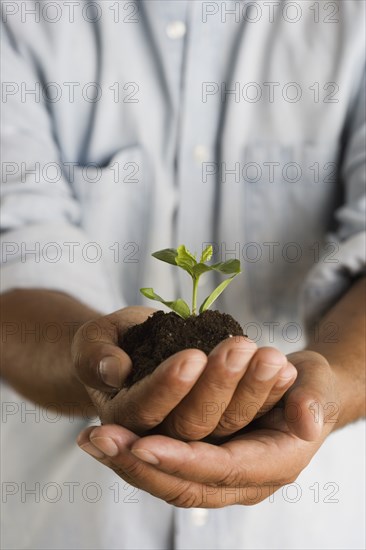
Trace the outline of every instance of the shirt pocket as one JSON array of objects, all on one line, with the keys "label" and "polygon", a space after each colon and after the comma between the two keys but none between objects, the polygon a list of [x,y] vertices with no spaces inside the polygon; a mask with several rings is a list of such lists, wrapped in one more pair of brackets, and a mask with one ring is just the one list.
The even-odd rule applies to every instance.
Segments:
[{"label": "shirt pocket", "polygon": [[142,147],[136,145],[119,150],[106,166],[100,166],[92,162],[84,166],[78,166],[74,169],[70,183],[79,202],[81,213],[81,226],[94,245],[91,249],[91,254],[99,255],[105,266],[107,274],[122,305],[121,296],[124,296],[123,302],[135,303],[139,296],[138,290],[140,285],[140,263],[145,253],[146,238],[149,227],[149,217],[151,201],[150,192],[150,183],[147,178],[146,156]]},{"label": "shirt pocket", "polygon": [[243,213],[246,253],[244,258],[248,279],[252,304],[256,311],[272,316],[275,310],[295,314],[297,298],[301,282],[318,257],[323,247],[326,233],[331,229],[334,222],[334,212],[342,197],[341,183],[338,174],[338,148],[334,145],[308,143],[289,146],[270,145],[247,148],[243,154]]}]

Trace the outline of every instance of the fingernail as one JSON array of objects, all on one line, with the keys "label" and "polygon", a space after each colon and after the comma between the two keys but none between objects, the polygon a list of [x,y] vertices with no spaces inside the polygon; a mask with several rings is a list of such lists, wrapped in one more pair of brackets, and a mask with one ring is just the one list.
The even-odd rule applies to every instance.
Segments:
[{"label": "fingernail", "polygon": [[104,458],[105,455],[91,443],[87,443],[85,444],[80,446],[81,449],[95,458],[98,459]]},{"label": "fingernail", "polygon": [[154,454],[147,450],[141,449],[132,449],[131,451],[135,456],[141,460],[150,464],[156,465],[160,463],[158,459]]},{"label": "fingernail", "polygon": [[99,374],[102,381],[107,385],[111,387],[119,389],[122,385],[121,372],[121,362],[117,357],[113,356],[107,356],[100,361],[99,366]]},{"label": "fingernail", "polygon": [[94,437],[96,438],[91,438],[91,441],[94,446],[107,456],[110,457],[114,457],[118,455],[119,451],[118,447],[115,442],[111,438],[107,437]]},{"label": "fingernail", "polygon": [[76,442],[80,448],[80,445],[81,441],[87,438],[88,436],[83,435],[89,430],[87,429],[85,429],[80,432],[77,437]]},{"label": "fingernail", "polygon": [[274,387],[279,389],[287,385],[291,379],[295,378],[295,376],[297,372],[294,366],[289,365],[284,368],[283,369],[279,374],[279,379],[276,383]]},{"label": "fingernail", "polygon": [[204,367],[206,363],[201,359],[191,359],[184,362],[181,366],[179,370],[179,379],[183,381],[191,381],[197,379]]},{"label": "fingernail", "polygon": [[267,381],[275,377],[278,373],[282,366],[280,365],[274,365],[260,362],[256,367],[254,371],[254,375],[257,380],[262,381]]}]

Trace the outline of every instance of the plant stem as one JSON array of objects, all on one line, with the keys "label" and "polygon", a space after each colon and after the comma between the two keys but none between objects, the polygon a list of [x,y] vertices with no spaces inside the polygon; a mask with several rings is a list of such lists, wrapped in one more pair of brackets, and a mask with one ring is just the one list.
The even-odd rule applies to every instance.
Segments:
[{"label": "plant stem", "polygon": [[197,300],[198,282],[198,278],[193,278],[193,286],[192,305],[192,315],[196,315],[197,304]]}]

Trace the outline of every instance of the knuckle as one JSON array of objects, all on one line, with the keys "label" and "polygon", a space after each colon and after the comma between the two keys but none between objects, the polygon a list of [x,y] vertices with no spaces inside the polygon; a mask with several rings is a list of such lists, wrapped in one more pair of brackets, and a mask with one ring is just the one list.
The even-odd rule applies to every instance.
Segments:
[{"label": "knuckle", "polygon": [[257,350],[256,356],[257,360],[266,363],[271,363],[273,362],[277,364],[283,362],[284,366],[287,362],[287,359],[285,355],[275,347],[266,346],[261,348]]},{"label": "knuckle", "polygon": [[160,371],[157,369],[162,379],[162,383],[169,387],[169,391],[174,390],[177,394],[181,394],[183,390],[192,386],[192,380],[186,376],[188,366],[191,370],[193,363],[198,375],[201,371],[201,367],[200,362],[202,365],[206,362],[207,358],[204,353],[199,350],[191,349],[187,349],[172,355],[161,364],[162,368]]},{"label": "knuckle", "polygon": [[225,474],[217,481],[217,485],[222,486],[236,488],[240,488],[243,484],[243,473],[242,469],[232,465]]},{"label": "knuckle", "polygon": [[129,422],[133,421],[135,425],[139,426],[139,430],[150,430],[154,428],[159,425],[162,421],[163,417],[157,415],[153,415],[149,416],[145,411],[144,413],[139,415],[129,416]]},{"label": "knuckle", "polygon": [[168,425],[168,430],[172,435],[174,437],[184,440],[190,440],[190,441],[203,439],[205,437],[213,430],[214,426],[208,425],[203,425],[198,421],[191,420],[182,416],[177,414],[173,414],[169,419]]},{"label": "knuckle", "polygon": [[114,473],[127,482],[131,484],[132,484],[132,478],[127,474],[123,468],[116,464],[109,461],[108,466]]},{"label": "knuckle", "polygon": [[250,338],[245,338],[245,349],[254,353],[255,352],[258,350],[258,346],[257,343],[252,340],[248,339]]},{"label": "knuckle", "polygon": [[245,505],[246,506],[254,506],[258,504],[267,498],[267,495],[263,495],[260,493],[252,496],[250,495],[246,495],[241,504]]},{"label": "knuckle", "polygon": [[234,419],[229,416],[224,414],[222,418],[220,420],[215,430],[215,432],[219,433],[221,435],[228,435],[236,432],[246,425],[244,419],[242,422],[238,422],[238,419]]},{"label": "knuckle", "polygon": [[[185,385],[184,380],[180,380],[179,376],[181,373],[181,364],[179,360],[172,355],[167,361],[161,371],[156,371],[157,375],[161,376],[162,382],[165,386],[169,387],[169,392],[179,393],[179,389],[184,385]],[[171,358],[174,357],[174,359]]]},{"label": "knuckle", "polygon": [[243,347],[243,351],[250,351],[255,352],[258,348],[258,347],[257,343],[246,336],[242,337],[243,336],[237,336],[233,338],[234,342],[239,344]]},{"label": "knuckle", "polygon": [[250,353],[253,354],[257,351],[258,347],[256,343],[248,338],[243,336],[233,336],[226,339],[221,342],[214,348],[209,355],[209,358],[217,363],[219,363],[225,360],[228,354],[229,354],[233,351],[241,352],[246,354]]},{"label": "knuckle", "polygon": [[82,355],[80,350],[76,346],[72,351],[72,365],[74,369],[78,376],[79,377],[81,378],[83,373],[82,364]]},{"label": "knuckle", "polygon": [[277,369],[270,365],[271,373],[270,371],[271,378],[263,380],[260,379],[260,374],[257,373],[260,368],[260,364],[257,364],[254,369],[250,371],[245,379],[245,392],[247,396],[251,399],[256,402],[258,411],[263,404],[271,393],[274,383],[277,379],[278,373],[280,369]]},{"label": "knuckle", "polygon": [[138,478],[142,479],[146,473],[146,467],[145,463],[142,462],[137,459],[133,462],[128,465],[129,466],[125,468],[125,471],[130,478],[133,479]]},{"label": "knuckle", "polygon": [[202,498],[198,491],[194,489],[192,485],[184,483],[184,485],[178,489],[178,494],[176,487],[172,494],[165,497],[166,502],[180,508],[192,508],[199,507],[202,503]]},{"label": "knuckle", "polygon": [[[215,373],[215,378],[211,379],[207,384],[206,394],[212,396],[212,402],[216,397],[216,401],[220,406],[221,402],[220,398],[225,390],[233,392],[237,385],[241,375],[240,373],[230,372],[229,373],[229,369],[225,369],[224,365],[218,368]],[[220,376],[217,379],[216,376]]]},{"label": "knuckle", "polygon": [[122,406],[112,406],[110,416],[114,423],[120,424],[131,430],[146,431],[154,428],[161,423],[163,417],[160,417],[156,414],[149,414],[136,400],[129,400],[124,402]]},{"label": "knuckle", "polygon": [[77,331],[75,333],[72,338],[71,345],[71,356],[74,363],[80,354],[80,349],[82,345],[81,336],[81,328],[83,327],[79,327]]},{"label": "knuckle", "polygon": [[[242,390],[243,396],[245,400],[241,399],[241,402],[245,403],[253,401],[257,404],[259,408],[261,399],[263,395],[267,395],[267,389],[266,382],[256,381],[253,377],[251,373],[251,375],[246,377],[240,389]],[[242,386],[245,384],[245,387]]]}]

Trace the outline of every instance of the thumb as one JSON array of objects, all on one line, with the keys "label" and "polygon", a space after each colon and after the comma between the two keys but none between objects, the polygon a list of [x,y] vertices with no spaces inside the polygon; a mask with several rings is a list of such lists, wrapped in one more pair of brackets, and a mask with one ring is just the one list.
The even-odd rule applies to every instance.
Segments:
[{"label": "thumb", "polygon": [[118,345],[119,338],[128,328],[144,321],[154,310],[150,308],[135,306],[125,308],[113,313],[90,321],[81,326],[76,333],[72,342],[71,351],[74,371],[78,379],[86,386],[103,391],[111,391],[121,388],[132,367],[131,359]]},{"label": "thumb", "polygon": [[334,396],[331,369],[329,364],[323,356],[316,352],[305,351],[292,354],[288,357],[298,370],[298,377],[295,383],[288,391],[284,399],[285,409],[285,418],[289,429],[293,434],[302,439],[308,441],[315,441],[321,439],[324,435],[325,428],[327,427],[324,421],[324,411]]}]

